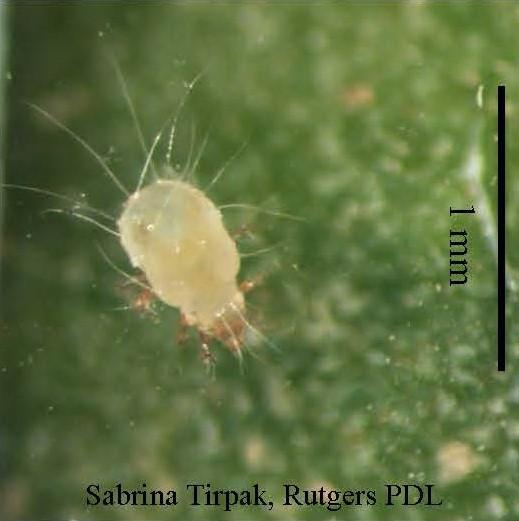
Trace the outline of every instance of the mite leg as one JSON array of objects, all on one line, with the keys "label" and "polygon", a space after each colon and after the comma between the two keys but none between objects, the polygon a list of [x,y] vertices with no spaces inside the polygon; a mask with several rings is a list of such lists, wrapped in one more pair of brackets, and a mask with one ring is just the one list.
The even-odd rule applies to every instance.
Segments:
[{"label": "mite leg", "polygon": [[153,308],[153,303],[155,299],[155,295],[151,290],[147,289],[142,289],[142,291],[138,294],[133,303],[133,308],[140,312],[149,313],[155,315],[155,311]]},{"label": "mite leg", "polygon": [[240,227],[232,231],[231,235],[234,241],[236,241],[245,237],[253,238],[253,234],[250,226],[243,223]]},{"label": "mite leg", "polygon": [[140,288],[136,296],[132,298],[127,296],[126,298],[130,298],[130,308],[142,314],[148,314],[156,316],[156,312],[153,308],[153,305],[156,299],[155,295],[148,283],[145,274],[141,273],[131,278],[127,279],[123,282],[121,290],[127,292],[123,289],[129,286]]},{"label": "mite leg", "polygon": [[176,343],[179,345],[183,346],[185,343],[187,339],[187,334],[189,325],[188,321],[186,317],[182,312],[180,315],[180,317],[178,329],[176,335]]},{"label": "mite leg", "polygon": [[239,290],[244,294],[246,294],[254,289],[263,283],[263,278],[260,274],[252,279],[242,281],[239,286]]},{"label": "mite leg", "polygon": [[208,370],[213,366],[216,361],[216,357],[211,352],[209,346],[210,338],[207,334],[200,331],[199,334],[201,345],[201,358],[203,362],[206,366]]}]

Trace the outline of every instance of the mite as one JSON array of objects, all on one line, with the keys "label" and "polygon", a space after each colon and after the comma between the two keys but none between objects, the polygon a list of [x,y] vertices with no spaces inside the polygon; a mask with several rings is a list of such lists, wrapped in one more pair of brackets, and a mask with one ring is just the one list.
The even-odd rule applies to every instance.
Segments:
[{"label": "mite", "polygon": [[[166,157],[166,165],[162,170],[163,176],[145,186],[144,181],[150,167],[154,169],[152,159],[164,126],[148,150],[124,79],[118,65],[114,63],[118,78],[130,110],[146,158],[135,192],[129,192],[104,160],[84,139],[43,109],[33,104],[29,105],[66,133],[83,147],[98,163],[106,174],[126,197],[120,217],[116,219],[99,210],[83,205],[79,206],[116,222],[118,230],[113,230],[89,216],[75,210],[69,213],[118,237],[133,267],[141,271],[146,280],[142,282],[139,277],[132,277],[113,265],[116,270],[144,289],[138,300],[139,306],[148,309],[152,298],[156,297],[168,305],[178,308],[181,314],[179,340],[185,338],[185,327],[190,326],[197,328],[201,338],[203,361],[215,361],[209,349],[209,340],[216,339],[240,357],[247,328],[263,339],[267,339],[247,321],[244,294],[255,287],[255,282],[247,281],[237,284],[237,277],[240,267],[240,256],[235,242],[224,226],[221,212],[205,194],[170,167],[176,124],[180,110],[199,76],[190,83],[173,119]],[[36,188],[11,185],[67,200],[64,196]],[[192,165],[187,164],[184,173],[192,173],[198,164],[199,156]],[[225,168],[225,164],[209,184],[209,188],[219,179]],[[268,212],[283,217],[282,213]],[[226,205],[230,207],[248,205]]]},{"label": "mite", "polygon": [[182,315],[182,324],[196,327],[202,335],[203,345],[208,338],[216,338],[234,352],[239,352],[244,340],[245,326],[245,305],[243,291],[236,281],[240,266],[240,258],[235,242],[224,226],[221,213],[213,203],[202,191],[185,181],[164,179],[152,183],[129,196],[117,224],[122,245],[134,267],[142,271],[155,295],[166,304],[179,308]]}]

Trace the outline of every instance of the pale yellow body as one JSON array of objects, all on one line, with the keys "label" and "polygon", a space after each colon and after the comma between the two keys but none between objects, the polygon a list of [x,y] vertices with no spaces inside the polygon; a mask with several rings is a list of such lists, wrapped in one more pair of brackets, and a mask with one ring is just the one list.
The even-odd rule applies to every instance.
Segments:
[{"label": "pale yellow body", "polygon": [[142,270],[155,294],[167,304],[179,308],[189,323],[233,346],[241,342],[243,321],[239,320],[240,328],[235,325],[244,308],[243,296],[237,285],[236,279],[240,265],[240,259],[235,243],[224,226],[220,211],[201,191],[188,183],[177,180],[160,180],[149,185],[129,197],[118,223],[122,245],[128,254],[133,266]]}]

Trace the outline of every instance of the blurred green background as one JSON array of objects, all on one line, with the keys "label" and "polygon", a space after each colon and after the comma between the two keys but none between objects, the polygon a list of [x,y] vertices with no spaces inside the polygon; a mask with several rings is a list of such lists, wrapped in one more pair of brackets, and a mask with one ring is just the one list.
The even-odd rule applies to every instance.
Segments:
[{"label": "blurred green background", "polygon": [[[304,217],[303,223],[249,211],[228,210],[223,214],[230,229],[247,223],[254,236],[239,243],[245,253],[275,246],[264,255],[244,257],[240,279],[263,274],[265,283],[248,298],[250,320],[270,339],[270,346],[252,337],[242,365],[221,346],[213,346],[218,359],[214,377],[206,373],[194,333],[184,347],[176,344],[177,311],[159,306],[155,317],[124,309],[135,295],[98,251],[98,242],[119,268],[131,270],[116,239],[70,216],[48,213],[49,209],[70,209],[63,201],[11,188],[4,193],[0,343],[1,422],[0,427],[0,519],[181,519],[198,520],[315,519],[476,521],[519,518],[519,398],[516,290],[511,289],[507,373],[496,373],[496,261],[491,247],[494,216],[496,84],[506,83],[508,96],[508,185],[509,263],[512,270],[519,265],[517,183],[519,5],[513,2],[268,4],[138,3],[40,5],[11,2],[8,26],[0,35],[10,48],[7,67],[0,75],[7,97],[7,126],[1,130],[6,152],[6,182],[43,188],[118,215],[124,199],[85,150],[24,103],[37,103],[80,135],[101,154],[126,186],[135,188],[144,157],[109,55],[113,54],[122,69],[148,144],[185,94],[185,84],[203,71],[179,118],[175,163],[183,167],[193,143],[195,154],[208,138],[193,181],[203,188],[244,143],[248,143],[209,194],[217,204],[243,203]],[[279,502],[273,513],[254,508],[223,511],[178,505],[175,509],[86,508],[84,489],[89,484],[183,488],[191,480],[223,487],[243,487],[258,482]],[[334,514],[323,507],[291,509],[279,503],[284,481],[311,487],[378,490],[376,507],[346,507]],[[443,507],[387,508],[381,505],[384,482],[437,483]],[[470,282],[466,287],[448,287],[449,228],[466,226],[470,235]],[[475,204],[479,215],[455,220],[449,217],[449,206],[466,207]],[[156,154],[157,166],[165,160],[163,143]],[[479,177],[468,177],[468,164],[475,164]],[[490,211],[481,211],[487,197]]]}]

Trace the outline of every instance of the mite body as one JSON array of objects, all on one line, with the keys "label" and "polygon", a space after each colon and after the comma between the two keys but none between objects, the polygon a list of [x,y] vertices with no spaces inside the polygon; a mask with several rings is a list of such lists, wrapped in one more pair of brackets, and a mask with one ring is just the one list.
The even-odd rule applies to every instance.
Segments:
[{"label": "mite body", "polygon": [[142,270],[156,296],[168,305],[179,308],[185,324],[196,327],[204,336],[216,338],[233,351],[238,351],[243,343],[246,323],[244,317],[245,309],[244,296],[236,280],[240,265],[240,257],[235,243],[224,226],[220,211],[204,193],[187,182],[179,180],[159,180],[131,194],[118,221],[121,242],[133,266]]}]

